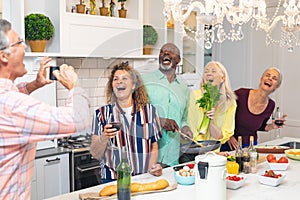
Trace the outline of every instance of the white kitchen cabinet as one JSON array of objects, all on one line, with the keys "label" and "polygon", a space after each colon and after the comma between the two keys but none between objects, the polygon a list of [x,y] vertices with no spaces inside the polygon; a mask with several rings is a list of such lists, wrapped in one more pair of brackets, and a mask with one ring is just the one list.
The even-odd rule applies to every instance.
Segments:
[{"label": "white kitchen cabinet", "polygon": [[34,176],[32,180],[31,200],[40,200],[44,199],[58,195],[63,194],[70,192],[69,163],[69,153],[57,155],[36,159],[35,162],[35,172]]},{"label": "white kitchen cabinet", "polygon": [[31,200],[38,200],[37,194],[38,195],[37,189],[37,185],[36,170],[37,172],[36,163],[36,159],[34,162],[34,167],[35,165],[34,170],[33,177],[31,183]]},{"label": "white kitchen cabinet", "polygon": [[[90,15],[74,13],[70,12],[72,6],[80,2],[73,0],[25,0],[3,0],[4,7],[9,8],[2,13],[4,17],[12,22],[14,29],[23,37],[25,36],[24,25],[24,17],[30,13],[42,13],[48,16],[53,22],[55,29],[54,37],[50,41],[46,48],[47,53],[57,53],[62,56],[95,57],[108,57],[135,56],[142,56],[142,27],[143,19],[142,15],[143,1],[139,0],[131,0],[126,2],[125,6],[127,10],[127,18],[109,17],[97,15]],[[97,1],[97,12],[99,12],[100,1]],[[28,46],[27,52],[31,52]],[[120,3],[116,2],[117,8]],[[87,5],[90,1],[85,1]]]}]

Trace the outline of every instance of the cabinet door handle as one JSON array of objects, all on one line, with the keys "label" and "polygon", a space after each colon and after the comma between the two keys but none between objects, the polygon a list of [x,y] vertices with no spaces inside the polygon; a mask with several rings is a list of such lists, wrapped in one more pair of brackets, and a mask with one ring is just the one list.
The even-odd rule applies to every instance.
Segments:
[{"label": "cabinet door handle", "polygon": [[92,167],[86,168],[83,169],[79,167],[77,167],[77,170],[82,173],[83,172],[84,172],[96,169],[100,168],[100,166],[96,166]]},{"label": "cabinet door handle", "polygon": [[55,159],[46,159],[46,162],[51,162],[60,161],[60,158],[56,157]]}]

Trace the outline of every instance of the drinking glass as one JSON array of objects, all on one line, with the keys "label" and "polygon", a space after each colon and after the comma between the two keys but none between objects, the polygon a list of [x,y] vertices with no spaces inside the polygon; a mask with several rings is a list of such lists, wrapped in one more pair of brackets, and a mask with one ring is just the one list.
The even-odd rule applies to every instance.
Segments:
[{"label": "drinking glass", "polygon": [[[275,113],[274,120],[275,120],[275,124],[278,126],[282,126],[284,123],[284,119],[283,117],[284,113],[280,110],[279,109],[278,107]],[[276,138],[280,138],[280,129],[276,129],[275,132],[275,136]]]},{"label": "drinking glass", "polygon": [[[112,125],[111,129],[116,129],[116,131],[120,131],[122,127],[122,126],[121,122],[114,118],[112,114],[111,113],[108,120],[108,124],[111,124]],[[116,136],[114,137],[109,139],[109,143],[110,143],[109,147],[114,150],[114,149],[118,149],[117,144]]]}]

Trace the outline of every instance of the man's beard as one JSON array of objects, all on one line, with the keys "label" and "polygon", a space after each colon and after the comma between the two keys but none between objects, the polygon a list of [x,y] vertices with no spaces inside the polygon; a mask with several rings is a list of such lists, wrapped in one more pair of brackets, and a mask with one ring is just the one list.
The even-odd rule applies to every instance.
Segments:
[{"label": "man's beard", "polygon": [[164,70],[165,71],[170,71],[172,68],[172,63],[170,63],[170,64],[166,66],[161,63],[160,64],[160,68]]}]

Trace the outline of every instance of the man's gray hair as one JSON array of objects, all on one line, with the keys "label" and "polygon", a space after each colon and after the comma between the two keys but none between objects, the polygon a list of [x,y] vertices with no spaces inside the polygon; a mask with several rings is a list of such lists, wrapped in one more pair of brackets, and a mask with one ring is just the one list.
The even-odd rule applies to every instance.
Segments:
[{"label": "man's gray hair", "polygon": [[7,33],[10,29],[11,31],[11,23],[8,21],[4,19],[0,19],[0,31],[4,31],[2,32]]},{"label": "man's gray hair", "polygon": [[9,44],[10,44],[9,39],[6,34],[10,29],[11,31],[11,23],[4,19],[0,19],[0,50],[4,51],[6,53],[10,53]]}]

